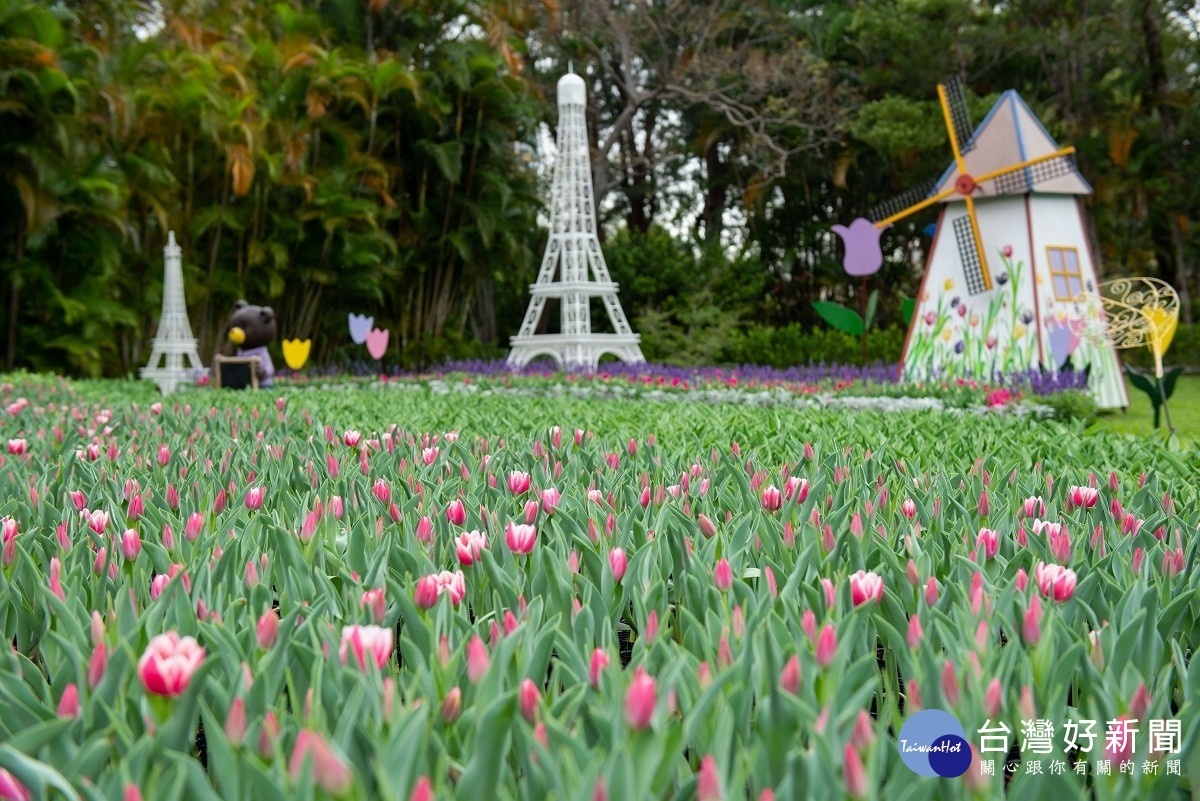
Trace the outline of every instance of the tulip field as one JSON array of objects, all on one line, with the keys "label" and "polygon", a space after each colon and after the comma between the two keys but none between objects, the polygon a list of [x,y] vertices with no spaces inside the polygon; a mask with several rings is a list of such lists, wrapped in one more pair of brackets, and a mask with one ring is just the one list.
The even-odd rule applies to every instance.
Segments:
[{"label": "tulip field", "polygon": [[[9,646],[0,657],[0,799],[568,799],[965,799],[969,798],[1186,799],[1200,792],[1200,454],[1186,446],[1017,416],[834,409],[430,391],[427,385],[224,392],[195,388],[163,400],[144,384],[7,376],[0,388],[0,518],[3,528],[0,623]],[[970,766],[959,778],[920,777],[902,760],[900,730],[914,714],[935,708],[954,715],[971,745]]]}]

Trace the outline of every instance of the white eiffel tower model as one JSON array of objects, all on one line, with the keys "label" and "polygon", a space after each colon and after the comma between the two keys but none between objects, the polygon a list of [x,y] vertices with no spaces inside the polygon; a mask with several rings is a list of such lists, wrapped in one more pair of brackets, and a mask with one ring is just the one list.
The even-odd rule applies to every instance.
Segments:
[{"label": "white eiffel tower model", "polygon": [[[532,298],[519,333],[512,338],[507,364],[519,368],[538,356],[551,356],[562,368],[595,371],[602,354],[609,353],[628,363],[645,362],[639,344],[640,336],[632,331],[618,299],[618,285],[611,280],[596,234],[596,222],[585,116],[586,92],[583,79],[572,72],[560,78],[557,88],[559,123],[557,147],[558,155],[552,184],[550,236],[536,282],[530,288]],[[548,296],[561,300],[561,334],[535,334]],[[596,295],[602,299],[615,333],[593,333],[591,327],[590,300]]]},{"label": "white eiffel tower model", "polygon": [[[165,265],[164,284],[161,315],[148,364],[140,372],[141,378],[155,380],[164,396],[172,393],[178,385],[193,381],[196,373],[204,370],[198,354],[197,339],[193,336],[187,314],[181,264],[181,249],[176,243],[173,230],[164,249]],[[185,357],[191,366],[184,367]]]}]

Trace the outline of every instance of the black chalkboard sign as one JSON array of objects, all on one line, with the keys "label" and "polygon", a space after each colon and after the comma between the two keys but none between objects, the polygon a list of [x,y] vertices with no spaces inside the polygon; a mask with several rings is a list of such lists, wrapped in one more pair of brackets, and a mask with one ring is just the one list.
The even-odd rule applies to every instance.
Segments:
[{"label": "black chalkboard sign", "polygon": [[257,367],[260,360],[256,357],[245,358],[239,357],[229,357],[217,356],[213,364],[215,384],[216,388],[233,389],[258,389]]}]

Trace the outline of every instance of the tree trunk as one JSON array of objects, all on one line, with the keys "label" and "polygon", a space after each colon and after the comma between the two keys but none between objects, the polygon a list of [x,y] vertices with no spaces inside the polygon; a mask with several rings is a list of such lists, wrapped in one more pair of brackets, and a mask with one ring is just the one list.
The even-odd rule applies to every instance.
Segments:
[{"label": "tree trunk", "polygon": [[7,337],[6,368],[11,373],[15,368],[17,333],[17,319],[20,307],[20,281],[19,270],[24,257],[25,247],[25,220],[24,211],[17,215],[18,227],[14,262],[10,277],[10,301]]},{"label": "tree trunk", "polygon": [[1175,216],[1168,221],[1171,235],[1176,275],[1174,284],[1178,294],[1181,308],[1180,313],[1180,318],[1182,322],[1189,325],[1193,323],[1192,304],[1190,295],[1189,276],[1183,233],[1179,217]]}]

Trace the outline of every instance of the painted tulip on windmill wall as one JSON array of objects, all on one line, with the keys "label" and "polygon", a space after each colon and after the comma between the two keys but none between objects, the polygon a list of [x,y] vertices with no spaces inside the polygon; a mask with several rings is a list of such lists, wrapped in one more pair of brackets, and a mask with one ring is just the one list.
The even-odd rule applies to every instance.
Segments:
[{"label": "painted tulip on windmill wall", "polygon": [[831,228],[843,241],[845,249],[843,266],[847,274],[856,277],[863,277],[875,274],[882,267],[883,257],[880,241],[881,235],[889,226],[878,227],[868,219],[859,217],[848,226],[835,225]]}]

